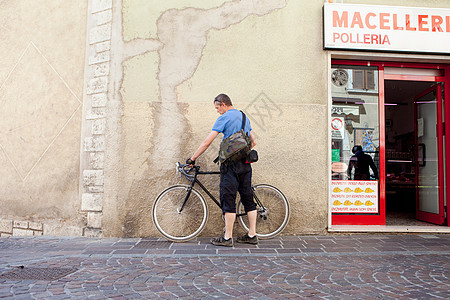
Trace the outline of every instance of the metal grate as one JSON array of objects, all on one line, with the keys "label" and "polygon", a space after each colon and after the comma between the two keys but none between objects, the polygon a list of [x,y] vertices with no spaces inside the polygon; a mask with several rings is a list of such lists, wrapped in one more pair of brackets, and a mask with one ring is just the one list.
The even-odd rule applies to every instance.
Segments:
[{"label": "metal grate", "polygon": [[134,246],[134,248],[141,248],[160,249],[167,249],[171,246],[172,242],[164,241],[141,241]]},{"label": "metal grate", "polygon": [[47,268],[25,267],[18,267],[14,269],[0,275],[0,280],[42,280],[51,281],[56,280],[75,272],[78,269],[72,268]]}]

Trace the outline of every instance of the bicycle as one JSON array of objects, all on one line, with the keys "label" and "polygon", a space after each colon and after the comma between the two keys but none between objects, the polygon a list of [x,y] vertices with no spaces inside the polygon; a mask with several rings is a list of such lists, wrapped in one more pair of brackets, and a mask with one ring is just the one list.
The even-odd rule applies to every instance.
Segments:
[{"label": "bicycle", "polygon": [[[199,166],[188,167],[189,165],[177,163],[176,168],[178,173],[191,181],[190,185],[180,184],[172,185],[160,193],[157,197],[152,208],[152,218],[155,225],[159,232],[167,239],[176,242],[182,242],[190,240],[199,235],[205,227],[208,216],[208,207],[203,195],[194,188],[195,183],[207,194],[216,205],[220,208],[220,203],[200,181],[197,177],[199,175],[217,175],[221,173],[217,171],[211,172],[201,172]],[[290,213],[288,200],[279,189],[271,185],[265,184],[252,185],[253,194],[257,209],[257,222],[256,226],[257,236],[262,239],[266,239],[274,237],[284,229],[288,222]],[[237,207],[237,218],[240,225],[248,232],[249,227],[248,220],[242,204],[240,201]]]}]

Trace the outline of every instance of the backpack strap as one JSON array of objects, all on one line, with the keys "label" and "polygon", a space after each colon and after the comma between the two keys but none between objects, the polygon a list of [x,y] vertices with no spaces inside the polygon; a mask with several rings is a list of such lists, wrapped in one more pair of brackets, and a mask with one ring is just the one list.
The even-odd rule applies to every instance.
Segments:
[{"label": "backpack strap", "polygon": [[242,115],[242,130],[244,130],[246,121],[246,115],[241,111],[240,111]]}]

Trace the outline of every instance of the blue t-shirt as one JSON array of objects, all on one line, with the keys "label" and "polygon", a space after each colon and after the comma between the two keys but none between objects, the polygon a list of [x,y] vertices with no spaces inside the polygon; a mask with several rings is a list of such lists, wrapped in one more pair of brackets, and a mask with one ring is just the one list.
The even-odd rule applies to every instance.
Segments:
[{"label": "blue t-shirt", "polygon": [[[214,125],[212,130],[224,134],[223,139],[224,139],[241,130],[242,126],[242,114],[239,110],[235,109],[231,109],[224,113],[223,115],[219,116]],[[249,119],[246,115],[246,122],[244,127],[244,131],[248,134],[252,130]]]}]

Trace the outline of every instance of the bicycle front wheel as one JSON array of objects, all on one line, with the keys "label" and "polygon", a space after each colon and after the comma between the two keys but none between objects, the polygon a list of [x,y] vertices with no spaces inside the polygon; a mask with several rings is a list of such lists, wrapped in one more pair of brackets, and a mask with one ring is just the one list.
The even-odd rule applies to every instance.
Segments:
[{"label": "bicycle front wheel", "polygon": [[193,189],[181,212],[179,212],[186,197],[189,186],[185,185],[174,185],[161,192],[156,199],[153,205],[152,212],[152,218],[156,227],[161,234],[168,239],[175,242],[182,242],[187,241],[199,235],[205,226],[207,219],[207,205],[200,193]]},{"label": "bicycle front wheel", "polygon": [[[273,186],[265,184],[260,184],[252,186],[254,198],[257,208],[257,215],[256,232],[258,237],[262,239],[266,239],[274,237],[284,229],[288,222],[290,213],[289,210],[289,204],[286,198],[280,190]],[[238,220],[242,227],[247,231],[249,230],[249,225],[247,215],[240,215]],[[242,214],[245,213],[243,204],[239,201],[238,210],[238,214]]]}]

